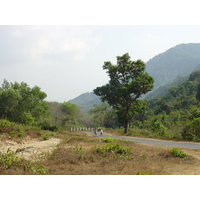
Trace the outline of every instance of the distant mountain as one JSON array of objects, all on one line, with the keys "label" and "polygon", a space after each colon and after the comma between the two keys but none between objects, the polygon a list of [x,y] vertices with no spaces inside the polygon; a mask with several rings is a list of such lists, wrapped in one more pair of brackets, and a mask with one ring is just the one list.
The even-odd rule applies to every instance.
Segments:
[{"label": "distant mountain", "polygon": [[[191,43],[187,44],[181,44],[171,48],[168,50],[156,56],[149,60],[146,64],[146,71],[155,79],[154,85],[154,89],[150,92],[148,94],[144,95],[142,99],[149,99],[156,98],[163,95],[168,92],[169,86],[177,85],[187,80],[189,76],[189,74],[200,69],[200,43]],[[68,101],[75,104],[79,106],[79,108],[87,110],[92,108],[94,104],[101,104],[100,98],[91,92],[87,92],[75,98],[75,99]]]},{"label": "distant mountain", "polygon": [[79,108],[83,110],[87,110],[93,108],[93,105],[98,104],[96,105],[101,104],[101,102],[100,97],[96,95],[92,92],[86,92],[88,93],[84,93],[73,99],[68,102],[75,104],[79,107]]},{"label": "distant mountain", "polygon": [[155,81],[154,86],[154,90],[161,86],[168,84],[174,80],[174,79],[180,75],[185,76],[196,70],[195,67],[200,64],[200,43],[190,43],[188,44],[181,44],[171,48],[163,53],[160,54],[149,60],[146,64],[146,69],[149,74],[153,77]]}]

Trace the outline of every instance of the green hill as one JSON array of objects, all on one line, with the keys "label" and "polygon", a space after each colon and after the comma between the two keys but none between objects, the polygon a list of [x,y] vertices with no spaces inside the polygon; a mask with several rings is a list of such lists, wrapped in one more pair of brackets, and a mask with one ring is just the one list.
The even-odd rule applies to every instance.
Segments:
[{"label": "green hill", "polygon": [[149,60],[146,65],[146,69],[149,74],[153,77],[155,81],[154,86],[154,90],[161,86],[168,84],[174,80],[174,79],[180,75],[185,76],[189,74],[194,71],[196,67],[200,64],[200,43],[191,43],[187,44],[181,44],[171,48],[163,53],[160,54]]},{"label": "green hill", "polygon": [[73,99],[68,102],[75,104],[79,107],[79,108],[83,110],[87,110],[93,108],[93,105],[97,104],[101,104],[101,102],[100,97],[99,97],[94,94],[92,93],[94,92],[86,92],[88,93],[84,93]]},{"label": "green hill", "polygon": [[185,81],[178,85],[169,87],[169,91],[164,95],[161,97],[157,99],[153,99],[149,101],[150,108],[153,109],[155,114],[158,114],[163,112],[164,111],[168,114],[170,114],[172,110],[176,110],[187,109],[192,108],[190,107],[195,106],[199,103],[198,102],[196,98],[198,85],[200,84],[200,70],[194,72],[190,74],[188,80]]}]

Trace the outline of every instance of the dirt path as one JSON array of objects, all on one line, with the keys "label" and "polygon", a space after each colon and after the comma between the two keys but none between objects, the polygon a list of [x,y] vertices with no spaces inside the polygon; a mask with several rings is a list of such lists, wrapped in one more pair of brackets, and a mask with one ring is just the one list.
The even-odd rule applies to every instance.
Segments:
[{"label": "dirt path", "polygon": [[37,161],[35,160],[41,159],[43,154],[50,152],[55,149],[58,144],[59,144],[61,140],[57,138],[51,138],[51,139],[43,141],[40,141],[36,139],[34,139],[26,141],[26,140],[19,143],[16,142],[11,140],[7,140],[3,142],[0,142],[0,152],[6,153],[8,150],[9,149],[14,152],[15,152],[15,155],[25,159],[32,160]]}]

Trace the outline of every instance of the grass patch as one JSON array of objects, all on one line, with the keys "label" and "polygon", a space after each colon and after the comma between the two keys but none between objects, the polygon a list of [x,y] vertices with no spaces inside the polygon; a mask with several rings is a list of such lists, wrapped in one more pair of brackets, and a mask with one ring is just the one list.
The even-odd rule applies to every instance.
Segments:
[{"label": "grass patch", "polygon": [[8,149],[6,153],[0,153],[0,174],[12,174],[14,171],[14,174],[18,174],[16,173],[23,174],[35,174],[40,175],[45,174],[48,172],[45,169],[44,165],[26,160],[15,156],[13,152]]}]

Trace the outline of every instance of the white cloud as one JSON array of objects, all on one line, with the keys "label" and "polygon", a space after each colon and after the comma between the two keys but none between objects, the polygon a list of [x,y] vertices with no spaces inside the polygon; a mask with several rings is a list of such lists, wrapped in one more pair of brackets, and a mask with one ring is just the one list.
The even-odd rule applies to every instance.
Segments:
[{"label": "white cloud", "polygon": [[25,56],[30,59],[31,62],[37,62],[43,64],[48,63],[54,59],[55,63],[57,58],[65,60],[70,58],[76,60],[83,60],[93,48],[97,47],[100,42],[101,42],[101,38],[97,37],[92,37],[90,27],[87,26],[85,27],[61,26],[14,26],[10,33],[15,40],[21,41],[21,46],[18,47],[18,56]]}]

